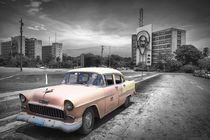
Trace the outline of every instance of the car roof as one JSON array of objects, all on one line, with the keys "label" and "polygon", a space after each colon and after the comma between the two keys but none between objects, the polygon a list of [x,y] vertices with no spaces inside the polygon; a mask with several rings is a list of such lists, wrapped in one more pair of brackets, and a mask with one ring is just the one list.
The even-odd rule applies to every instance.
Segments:
[{"label": "car roof", "polygon": [[113,73],[117,73],[122,75],[123,74],[119,71],[115,69],[111,68],[96,67],[89,67],[87,68],[81,68],[69,70],[69,72],[92,72],[100,74],[106,74]]}]

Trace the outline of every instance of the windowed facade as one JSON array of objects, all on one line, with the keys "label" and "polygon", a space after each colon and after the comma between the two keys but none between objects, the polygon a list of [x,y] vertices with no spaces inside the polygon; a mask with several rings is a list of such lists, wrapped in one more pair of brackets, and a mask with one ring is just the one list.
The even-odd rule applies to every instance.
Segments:
[{"label": "windowed facade", "polygon": [[162,31],[153,32],[152,37],[152,64],[158,63],[159,61],[160,55],[173,54],[176,49],[182,45],[184,45],[186,41],[185,42],[186,31],[178,29],[172,28],[168,28],[170,29],[160,30]]},{"label": "windowed facade", "polygon": [[[174,28],[164,29],[166,30],[157,31],[152,33],[152,39],[151,37],[152,43],[152,57],[151,55],[152,60],[152,64],[158,63],[160,60],[160,55],[171,54],[173,54],[176,50],[176,49],[180,47],[186,43],[186,31],[184,30]],[[136,59],[136,46],[137,48],[136,38],[137,38],[135,34],[133,34],[132,37],[132,61],[135,65]]]}]

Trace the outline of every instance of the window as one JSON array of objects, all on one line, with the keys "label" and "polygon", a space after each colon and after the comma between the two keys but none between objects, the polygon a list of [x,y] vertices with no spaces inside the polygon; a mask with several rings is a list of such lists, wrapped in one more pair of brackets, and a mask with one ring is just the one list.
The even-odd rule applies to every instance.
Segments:
[{"label": "window", "polygon": [[92,74],[88,83],[89,84],[95,85],[98,86],[103,86],[104,85],[104,81],[101,75],[97,74]]},{"label": "window", "polygon": [[90,86],[88,85],[100,86],[104,86],[104,81],[101,75],[99,74],[88,72],[70,72],[66,74],[63,81],[62,80],[62,84],[79,84],[86,85]]},{"label": "window", "polygon": [[115,80],[117,85],[118,84],[122,83],[121,76],[119,75],[115,75]]},{"label": "window", "polygon": [[107,86],[115,84],[114,83],[112,74],[108,75],[104,75],[106,83]]}]

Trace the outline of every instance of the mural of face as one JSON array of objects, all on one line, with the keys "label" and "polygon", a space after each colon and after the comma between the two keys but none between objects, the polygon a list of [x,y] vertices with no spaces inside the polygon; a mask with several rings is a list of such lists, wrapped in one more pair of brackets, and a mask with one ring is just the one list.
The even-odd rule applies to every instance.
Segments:
[{"label": "mural of face", "polygon": [[144,54],[145,50],[149,49],[147,48],[149,44],[150,40],[150,37],[148,32],[146,31],[142,31],[138,33],[137,36],[137,40],[138,38],[137,43],[137,47],[142,55]]},{"label": "mural of face", "polygon": [[139,41],[139,43],[140,47],[145,48],[146,48],[147,44],[147,39],[144,35],[140,36]]}]

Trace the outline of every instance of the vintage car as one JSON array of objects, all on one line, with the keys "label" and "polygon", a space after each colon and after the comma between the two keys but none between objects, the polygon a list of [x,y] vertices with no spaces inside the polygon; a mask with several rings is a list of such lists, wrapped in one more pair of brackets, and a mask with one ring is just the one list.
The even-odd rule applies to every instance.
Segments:
[{"label": "vintage car", "polygon": [[21,112],[17,115],[16,119],[19,121],[23,121],[31,123],[38,126],[45,127],[54,128],[62,130],[66,132],[72,132],[78,130],[83,134],[88,134],[92,130],[94,126],[94,122],[96,118],[102,118],[109,113],[121,106],[128,107],[130,100],[132,96],[135,92],[135,81],[126,81],[122,73],[117,70],[109,68],[80,68],[78,69],[74,69],[65,74],[64,79],[60,85],[52,86],[44,88],[38,89],[37,91],[30,93],[23,93],[19,94],[21,105]]}]

